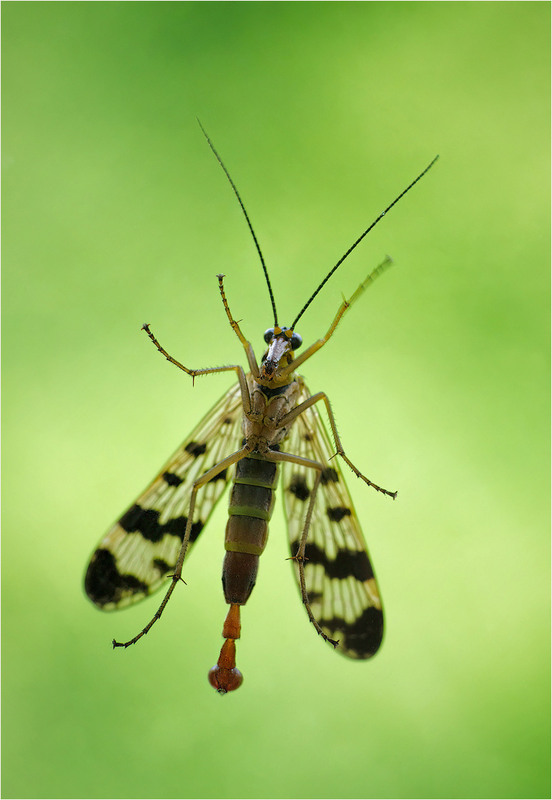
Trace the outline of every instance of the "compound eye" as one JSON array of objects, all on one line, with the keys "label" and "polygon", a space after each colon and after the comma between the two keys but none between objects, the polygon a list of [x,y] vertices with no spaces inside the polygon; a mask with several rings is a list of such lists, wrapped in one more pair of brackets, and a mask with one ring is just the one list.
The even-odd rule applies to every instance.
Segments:
[{"label": "compound eye", "polygon": [[298,334],[297,333],[293,333],[293,334],[290,341],[291,341],[291,348],[294,350],[298,349],[302,344],[302,337]]},{"label": "compound eye", "polygon": [[271,328],[266,330],[263,337],[265,342],[268,344],[270,343],[274,335],[274,328]]}]

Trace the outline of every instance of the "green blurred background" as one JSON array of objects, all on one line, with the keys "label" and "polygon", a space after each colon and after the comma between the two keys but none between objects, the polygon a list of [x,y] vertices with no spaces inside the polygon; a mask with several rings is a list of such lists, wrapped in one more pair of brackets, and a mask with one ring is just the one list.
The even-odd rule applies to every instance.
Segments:
[{"label": "green blurred background", "polygon": [[[27,798],[310,798],[549,797],[549,372],[549,3],[446,3],[28,3],[3,3],[4,218],[3,797]],[[220,583],[224,502],[189,560],[186,580],[151,635],[133,650],[112,652],[110,639],[131,637],[152,616],[158,598],[120,614],[100,614],[83,596],[84,567],[98,540],[231,381],[223,375],[192,383],[160,358],[139,328],[147,320],[171,353],[194,368],[244,359],[223,312],[214,275],[224,271],[231,308],[259,350],[271,318],[266,288],[240,209],[194,118],[202,119],[243,195],[269,266],[283,324],[289,323],[319,281],[368,224],[438,152],[441,160],[349,258],[302,320],[300,331],[308,342],[323,333],[341,301],[388,252],[397,264],[359,301],[328,346],[305,369],[311,390],[329,393],[347,453],[370,478],[400,492],[395,504],[349,479],[382,589],[387,617],[385,645],[372,663],[349,663],[316,638],[291,578],[279,501],[256,588],[244,614],[237,661],[246,678],[239,692],[221,699],[207,684],[206,672],[217,659],[225,610]]]}]

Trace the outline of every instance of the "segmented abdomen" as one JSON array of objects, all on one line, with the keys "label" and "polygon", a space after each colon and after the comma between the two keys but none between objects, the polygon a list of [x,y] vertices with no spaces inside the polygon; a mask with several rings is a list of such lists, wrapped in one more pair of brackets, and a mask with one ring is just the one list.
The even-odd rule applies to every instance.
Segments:
[{"label": "segmented abdomen", "polygon": [[268,525],[274,505],[274,493],[278,478],[278,465],[254,454],[238,461],[229,503],[229,519],[226,527],[225,542],[226,555],[224,560],[222,578],[226,602],[230,604],[245,604],[255,584],[258,567],[259,557],[265,548],[268,536]]}]

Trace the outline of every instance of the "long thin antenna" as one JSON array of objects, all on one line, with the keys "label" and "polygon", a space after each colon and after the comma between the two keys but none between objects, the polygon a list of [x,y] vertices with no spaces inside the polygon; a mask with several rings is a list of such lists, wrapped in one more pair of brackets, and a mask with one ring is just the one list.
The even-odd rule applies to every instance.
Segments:
[{"label": "long thin antenna", "polygon": [[249,217],[236,186],[222,160],[201,123],[197,117],[196,119],[213,153],[224,171],[229,182],[238,200],[246,220],[260,258],[268,289],[274,316],[274,321],[275,327],[278,327],[277,312],[273,293],[269,277],[263,255]]},{"label": "long thin antenna", "polygon": [[294,330],[298,321],[329,279],[343,262],[364,238],[387,213],[428,171],[432,167],[439,157],[438,154],[427,167],[411,182],[409,186],[400,193],[393,201],[374,221],[362,234],[345,253],[330,271],[323,280],[299,313],[292,324],[290,329]]}]

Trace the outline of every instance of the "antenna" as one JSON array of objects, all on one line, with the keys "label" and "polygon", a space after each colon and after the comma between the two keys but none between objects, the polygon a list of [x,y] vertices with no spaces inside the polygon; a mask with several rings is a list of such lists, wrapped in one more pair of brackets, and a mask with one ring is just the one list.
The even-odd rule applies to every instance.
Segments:
[{"label": "antenna", "polygon": [[260,258],[264,274],[268,289],[274,316],[274,321],[275,327],[278,327],[277,312],[273,293],[265,262],[256,236],[244,204],[234,183],[226,167],[198,118],[196,118],[201,129],[212,151],[223,170],[238,200],[246,220]]},{"label": "antenna", "polygon": [[438,154],[432,161],[393,201],[372,223],[361,235],[345,253],[339,260],[326,276],[301,310],[291,325],[293,331],[298,321],[329,279],[343,262],[364,238],[387,213],[429,170],[435,163],[439,157]]}]

